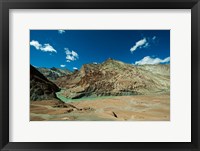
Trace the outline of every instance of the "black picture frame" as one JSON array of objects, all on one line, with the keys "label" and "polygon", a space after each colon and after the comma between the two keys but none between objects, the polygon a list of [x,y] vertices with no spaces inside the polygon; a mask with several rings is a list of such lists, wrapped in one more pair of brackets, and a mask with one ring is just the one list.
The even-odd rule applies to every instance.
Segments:
[{"label": "black picture frame", "polygon": [[[200,109],[199,95],[198,91],[200,84],[199,76],[200,74],[200,61],[197,59],[200,59],[200,55],[199,51],[200,45],[200,4],[199,0],[94,0],[32,0],[0,0],[0,31],[1,35],[0,40],[0,108],[0,148],[5,151],[12,150],[12,151],[19,150],[66,150],[135,150],[141,150],[139,151],[153,150],[174,151],[172,150],[181,151],[190,151],[188,150],[196,151],[200,151],[200,113],[199,109]],[[30,142],[9,142],[9,9],[191,9],[191,45],[192,55],[191,70],[192,68],[191,77],[191,92],[192,96],[191,98],[192,102],[191,115],[191,137],[191,142],[144,142],[135,143],[123,142],[119,143],[115,142],[99,142],[91,143],[75,142],[71,143],[67,142],[66,143],[58,142],[49,143],[45,142],[41,143],[37,142],[32,143]]]}]

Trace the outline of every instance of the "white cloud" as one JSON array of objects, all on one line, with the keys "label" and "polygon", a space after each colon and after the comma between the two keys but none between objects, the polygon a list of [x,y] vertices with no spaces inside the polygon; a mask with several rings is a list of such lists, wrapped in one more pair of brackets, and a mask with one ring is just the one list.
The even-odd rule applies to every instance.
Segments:
[{"label": "white cloud", "polygon": [[77,53],[74,51],[72,50],[71,52],[68,48],[64,48],[66,54],[66,58],[67,60],[65,61],[69,62],[74,61],[78,59],[79,59],[79,57],[78,53]]},{"label": "white cloud", "polygon": [[30,43],[30,45],[35,47],[37,50],[40,49],[41,45],[42,46],[38,41],[32,40]]},{"label": "white cloud", "polygon": [[58,52],[49,44],[45,44],[39,49],[45,52]]},{"label": "white cloud", "polygon": [[161,63],[165,63],[170,61],[170,57],[166,57],[168,58],[163,59]]},{"label": "white cloud", "polygon": [[74,67],[73,66],[73,70],[78,70],[78,68]]},{"label": "white cloud", "polygon": [[73,54],[71,55],[75,57],[78,58],[78,54],[74,51],[70,52]]},{"label": "white cloud", "polygon": [[56,52],[54,53],[58,52],[49,44],[45,44],[43,45],[38,42],[39,41],[32,40],[30,43],[31,46],[33,46],[38,50],[40,50],[44,52]]},{"label": "white cloud", "polygon": [[68,61],[75,61],[77,59],[75,57],[71,55],[67,55],[66,58]]},{"label": "white cloud", "polygon": [[138,48],[146,48],[150,47],[150,45],[153,41],[154,43],[154,40],[158,37],[154,36],[151,38],[147,37],[146,39],[144,36],[144,38],[136,42],[135,45],[129,50],[132,52],[136,51]]},{"label": "white cloud", "polygon": [[65,33],[65,30],[58,30],[58,33],[61,34]]},{"label": "white cloud", "polygon": [[164,58],[166,59],[154,58],[149,57],[151,56],[147,56],[142,59],[143,60],[137,61],[135,63],[136,65],[140,65],[151,64],[155,64],[166,63],[170,61],[170,57]]},{"label": "white cloud", "polygon": [[93,64],[99,64],[97,62],[93,62]]},{"label": "white cloud", "polygon": [[138,48],[147,47],[149,45],[146,38],[144,38],[136,42],[134,46],[129,50],[132,52],[133,52]]},{"label": "white cloud", "polygon": [[67,55],[72,53],[71,52],[71,50],[70,52],[68,48],[64,48],[65,52]]},{"label": "white cloud", "polygon": [[59,66],[63,68],[67,65],[62,64]]}]

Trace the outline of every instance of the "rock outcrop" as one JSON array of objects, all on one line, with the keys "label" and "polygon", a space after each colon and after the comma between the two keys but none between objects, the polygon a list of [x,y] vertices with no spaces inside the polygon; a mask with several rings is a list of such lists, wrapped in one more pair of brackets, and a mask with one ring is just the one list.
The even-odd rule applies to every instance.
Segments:
[{"label": "rock outcrop", "polygon": [[47,79],[43,74],[39,72],[36,68],[31,65],[30,66],[30,99],[31,101],[42,100],[46,100],[55,99],[56,97],[56,92],[60,91],[59,87],[55,84]]}]

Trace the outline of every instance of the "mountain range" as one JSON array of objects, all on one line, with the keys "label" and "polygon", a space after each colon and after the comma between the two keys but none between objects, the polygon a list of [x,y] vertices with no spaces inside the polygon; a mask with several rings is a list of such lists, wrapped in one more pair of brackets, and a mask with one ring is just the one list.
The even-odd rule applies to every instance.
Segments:
[{"label": "mountain range", "polygon": [[100,64],[84,64],[80,70],[77,70],[72,73],[62,77],[60,77],[55,80],[55,84],[63,90],[62,95],[68,98],[75,99],[85,97],[108,96],[132,95],[158,93],[169,92],[170,88],[170,64],[144,65],[137,65],[127,64],[120,61],[114,60],[110,58],[102,63]]},{"label": "mountain range", "polygon": [[68,98],[75,99],[85,97],[108,96],[138,95],[150,94],[155,93],[165,93],[170,91],[170,64],[144,65],[137,65],[127,64],[123,62],[112,59],[108,59],[100,64],[84,64],[80,70],[76,70],[73,72],[68,71],[70,70],[64,69],[64,70],[56,68],[36,68],[31,65],[30,68],[30,94],[31,100],[41,100],[56,99],[56,93],[62,89],[62,96]]}]

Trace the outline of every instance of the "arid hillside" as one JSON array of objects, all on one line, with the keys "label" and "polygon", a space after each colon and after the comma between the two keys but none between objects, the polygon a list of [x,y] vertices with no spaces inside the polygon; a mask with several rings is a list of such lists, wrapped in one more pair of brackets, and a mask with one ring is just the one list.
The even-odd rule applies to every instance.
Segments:
[{"label": "arid hillside", "polygon": [[34,67],[31,64],[30,66],[30,99],[31,101],[42,100],[55,99],[56,97],[56,92],[60,91],[59,87],[57,87],[54,83],[50,81]]},{"label": "arid hillside", "polygon": [[58,78],[55,82],[63,91],[63,96],[74,99],[91,96],[93,97],[100,96],[112,96],[135,95],[139,95],[157,93],[162,93],[169,92],[170,86],[170,65],[142,65],[138,66],[124,63],[120,61],[118,61],[111,59],[109,59],[104,62],[100,64],[87,64],[83,65],[81,69],[76,71],[71,74]]}]

